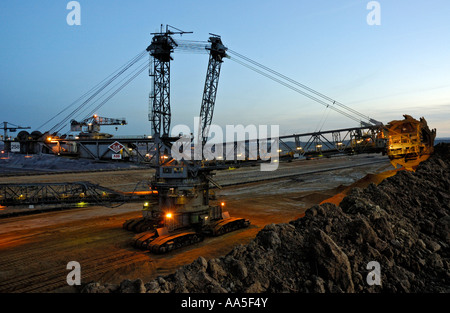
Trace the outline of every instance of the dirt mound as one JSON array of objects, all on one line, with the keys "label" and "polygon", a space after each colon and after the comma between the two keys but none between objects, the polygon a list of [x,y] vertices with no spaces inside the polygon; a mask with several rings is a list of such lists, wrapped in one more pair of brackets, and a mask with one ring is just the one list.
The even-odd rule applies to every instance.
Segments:
[{"label": "dirt mound", "polygon": [[340,190],[336,192],[333,196],[320,202],[320,204],[328,203],[332,203],[336,205],[340,205],[340,202],[350,193],[352,189],[357,188],[364,188],[368,187],[372,183],[377,185],[385,179],[394,175],[401,169],[386,171],[381,173],[373,174],[368,174],[362,178],[357,181],[346,187],[339,188]]},{"label": "dirt mound", "polygon": [[[314,206],[306,211],[305,217],[286,224],[269,225],[262,229],[251,243],[235,247],[228,255],[208,261],[201,257],[194,262],[177,270],[174,274],[158,278],[143,285],[141,281],[124,281],[120,286],[102,285],[91,283],[84,287],[83,292],[268,292],[276,293],[283,292],[450,292],[450,257],[449,253],[450,237],[450,144],[439,144],[435,150],[435,155],[420,165],[416,172],[399,171],[395,176],[387,178],[378,185],[371,184],[365,189],[355,188],[343,199],[339,206],[329,203]],[[379,263],[379,271],[372,277],[374,268],[369,263],[374,261]],[[369,284],[371,278],[379,278],[379,284]]]}]

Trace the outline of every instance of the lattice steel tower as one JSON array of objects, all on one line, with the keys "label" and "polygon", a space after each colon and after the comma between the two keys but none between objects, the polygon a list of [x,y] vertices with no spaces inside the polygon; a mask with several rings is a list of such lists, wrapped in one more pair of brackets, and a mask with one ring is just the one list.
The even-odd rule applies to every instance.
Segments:
[{"label": "lattice steel tower", "polygon": [[200,114],[200,134],[202,142],[202,146],[205,144],[208,137],[209,129],[212,121],[217,90],[220,73],[221,65],[226,54],[227,49],[222,43],[220,36],[211,34],[209,41],[211,43],[211,47],[207,48],[210,52],[208,67],[205,83]]},{"label": "lattice steel tower", "polygon": [[159,137],[169,137],[171,116],[170,103],[170,61],[173,60],[171,54],[177,45],[171,36],[173,34],[179,34],[188,33],[183,31],[173,32],[168,29],[172,26],[167,25],[164,33],[161,28],[161,32],[157,33],[152,33],[154,36],[150,45],[146,50],[150,53],[151,58],[153,61],[153,66],[150,70],[150,75],[153,81],[152,88],[150,95],[150,108],[149,119],[152,124],[153,135]]}]

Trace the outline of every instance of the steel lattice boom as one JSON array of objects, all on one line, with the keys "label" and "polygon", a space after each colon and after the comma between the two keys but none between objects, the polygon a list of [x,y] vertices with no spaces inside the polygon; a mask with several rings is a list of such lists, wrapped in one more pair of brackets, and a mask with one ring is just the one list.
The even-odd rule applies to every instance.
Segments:
[{"label": "steel lattice boom", "polygon": [[172,59],[170,55],[173,51],[173,49],[176,44],[168,34],[162,34],[160,35],[155,35],[151,44],[147,49],[150,53],[153,59],[153,73],[151,74],[153,81],[152,91],[150,95],[151,112],[149,118],[152,124],[153,130],[153,135],[168,136],[170,128],[171,111],[170,108],[170,60]]},{"label": "steel lattice boom", "polygon": [[208,39],[212,46],[209,48],[210,52],[208,68],[205,83],[200,114],[201,126],[200,124],[201,129],[198,136],[202,136],[202,143],[205,144],[208,137],[209,129],[212,121],[216,96],[220,73],[221,65],[226,54],[227,48],[223,45],[220,36],[214,35]]},{"label": "steel lattice boom", "polygon": [[153,60],[153,68],[150,74],[153,80],[152,89],[150,96],[150,103],[151,111],[149,118],[152,124],[153,136],[164,137],[169,136],[171,119],[170,98],[170,62],[172,59],[171,54],[178,45],[171,36],[173,34],[181,34],[188,33],[183,31],[173,32],[169,30],[170,25],[167,25],[165,32],[155,33],[151,43],[146,50],[149,52]]}]

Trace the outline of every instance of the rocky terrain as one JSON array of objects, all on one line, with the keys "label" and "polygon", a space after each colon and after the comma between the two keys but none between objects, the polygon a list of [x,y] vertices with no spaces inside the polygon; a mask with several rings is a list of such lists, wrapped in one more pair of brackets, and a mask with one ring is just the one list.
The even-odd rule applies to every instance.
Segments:
[{"label": "rocky terrain", "polygon": [[[416,172],[399,171],[396,175],[386,179],[378,185],[372,184],[366,189],[355,188],[343,199],[339,206],[329,203],[314,206],[306,211],[305,217],[283,224],[271,224],[262,229],[253,241],[246,245],[239,245],[225,256],[208,260],[201,257],[191,264],[182,267],[174,273],[145,283],[140,279],[123,281],[118,285],[102,285],[93,282],[83,285],[80,292],[148,292],[152,293],[183,292],[234,292],[254,293],[267,292],[273,293],[288,292],[336,293],[371,292],[405,293],[428,292],[450,292],[450,144],[438,144],[434,155],[420,165]],[[370,273],[374,268],[367,266],[372,260],[380,264],[379,284],[369,284]]]}]

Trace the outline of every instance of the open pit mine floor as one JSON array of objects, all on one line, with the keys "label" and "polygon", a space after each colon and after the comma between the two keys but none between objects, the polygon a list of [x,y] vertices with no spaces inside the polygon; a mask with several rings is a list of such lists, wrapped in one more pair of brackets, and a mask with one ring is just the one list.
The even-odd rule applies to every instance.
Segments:
[{"label": "open pit mine floor", "polygon": [[[82,285],[91,281],[116,284],[125,279],[141,279],[145,282],[162,275],[170,274],[183,265],[189,264],[201,256],[207,259],[216,258],[226,254],[235,246],[249,243],[265,225],[292,221],[302,215],[308,208],[344,191],[349,185],[365,187],[372,182],[379,183],[385,175],[393,170],[387,157],[379,155],[338,156],[330,159],[303,160],[281,163],[278,170],[273,172],[261,172],[259,166],[217,172],[215,180],[224,187],[216,191],[217,201],[225,201],[227,209],[232,216],[248,218],[251,222],[250,227],[213,238],[206,238],[203,242],[161,255],[156,255],[132,247],[129,243],[134,234],[121,228],[125,220],[141,216],[141,203],[129,203],[113,208],[95,206],[4,218],[0,218],[0,293],[69,292],[75,290],[67,286],[66,278],[70,271],[65,268],[69,261],[80,262]],[[106,187],[131,192],[138,182],[150,178],[153,170],[134,169],[127,171],[98,172],[24,176],[0,177],[0,183],[89,181]],[[4,208],[0,214],[5,214],[13,208]]]}]

